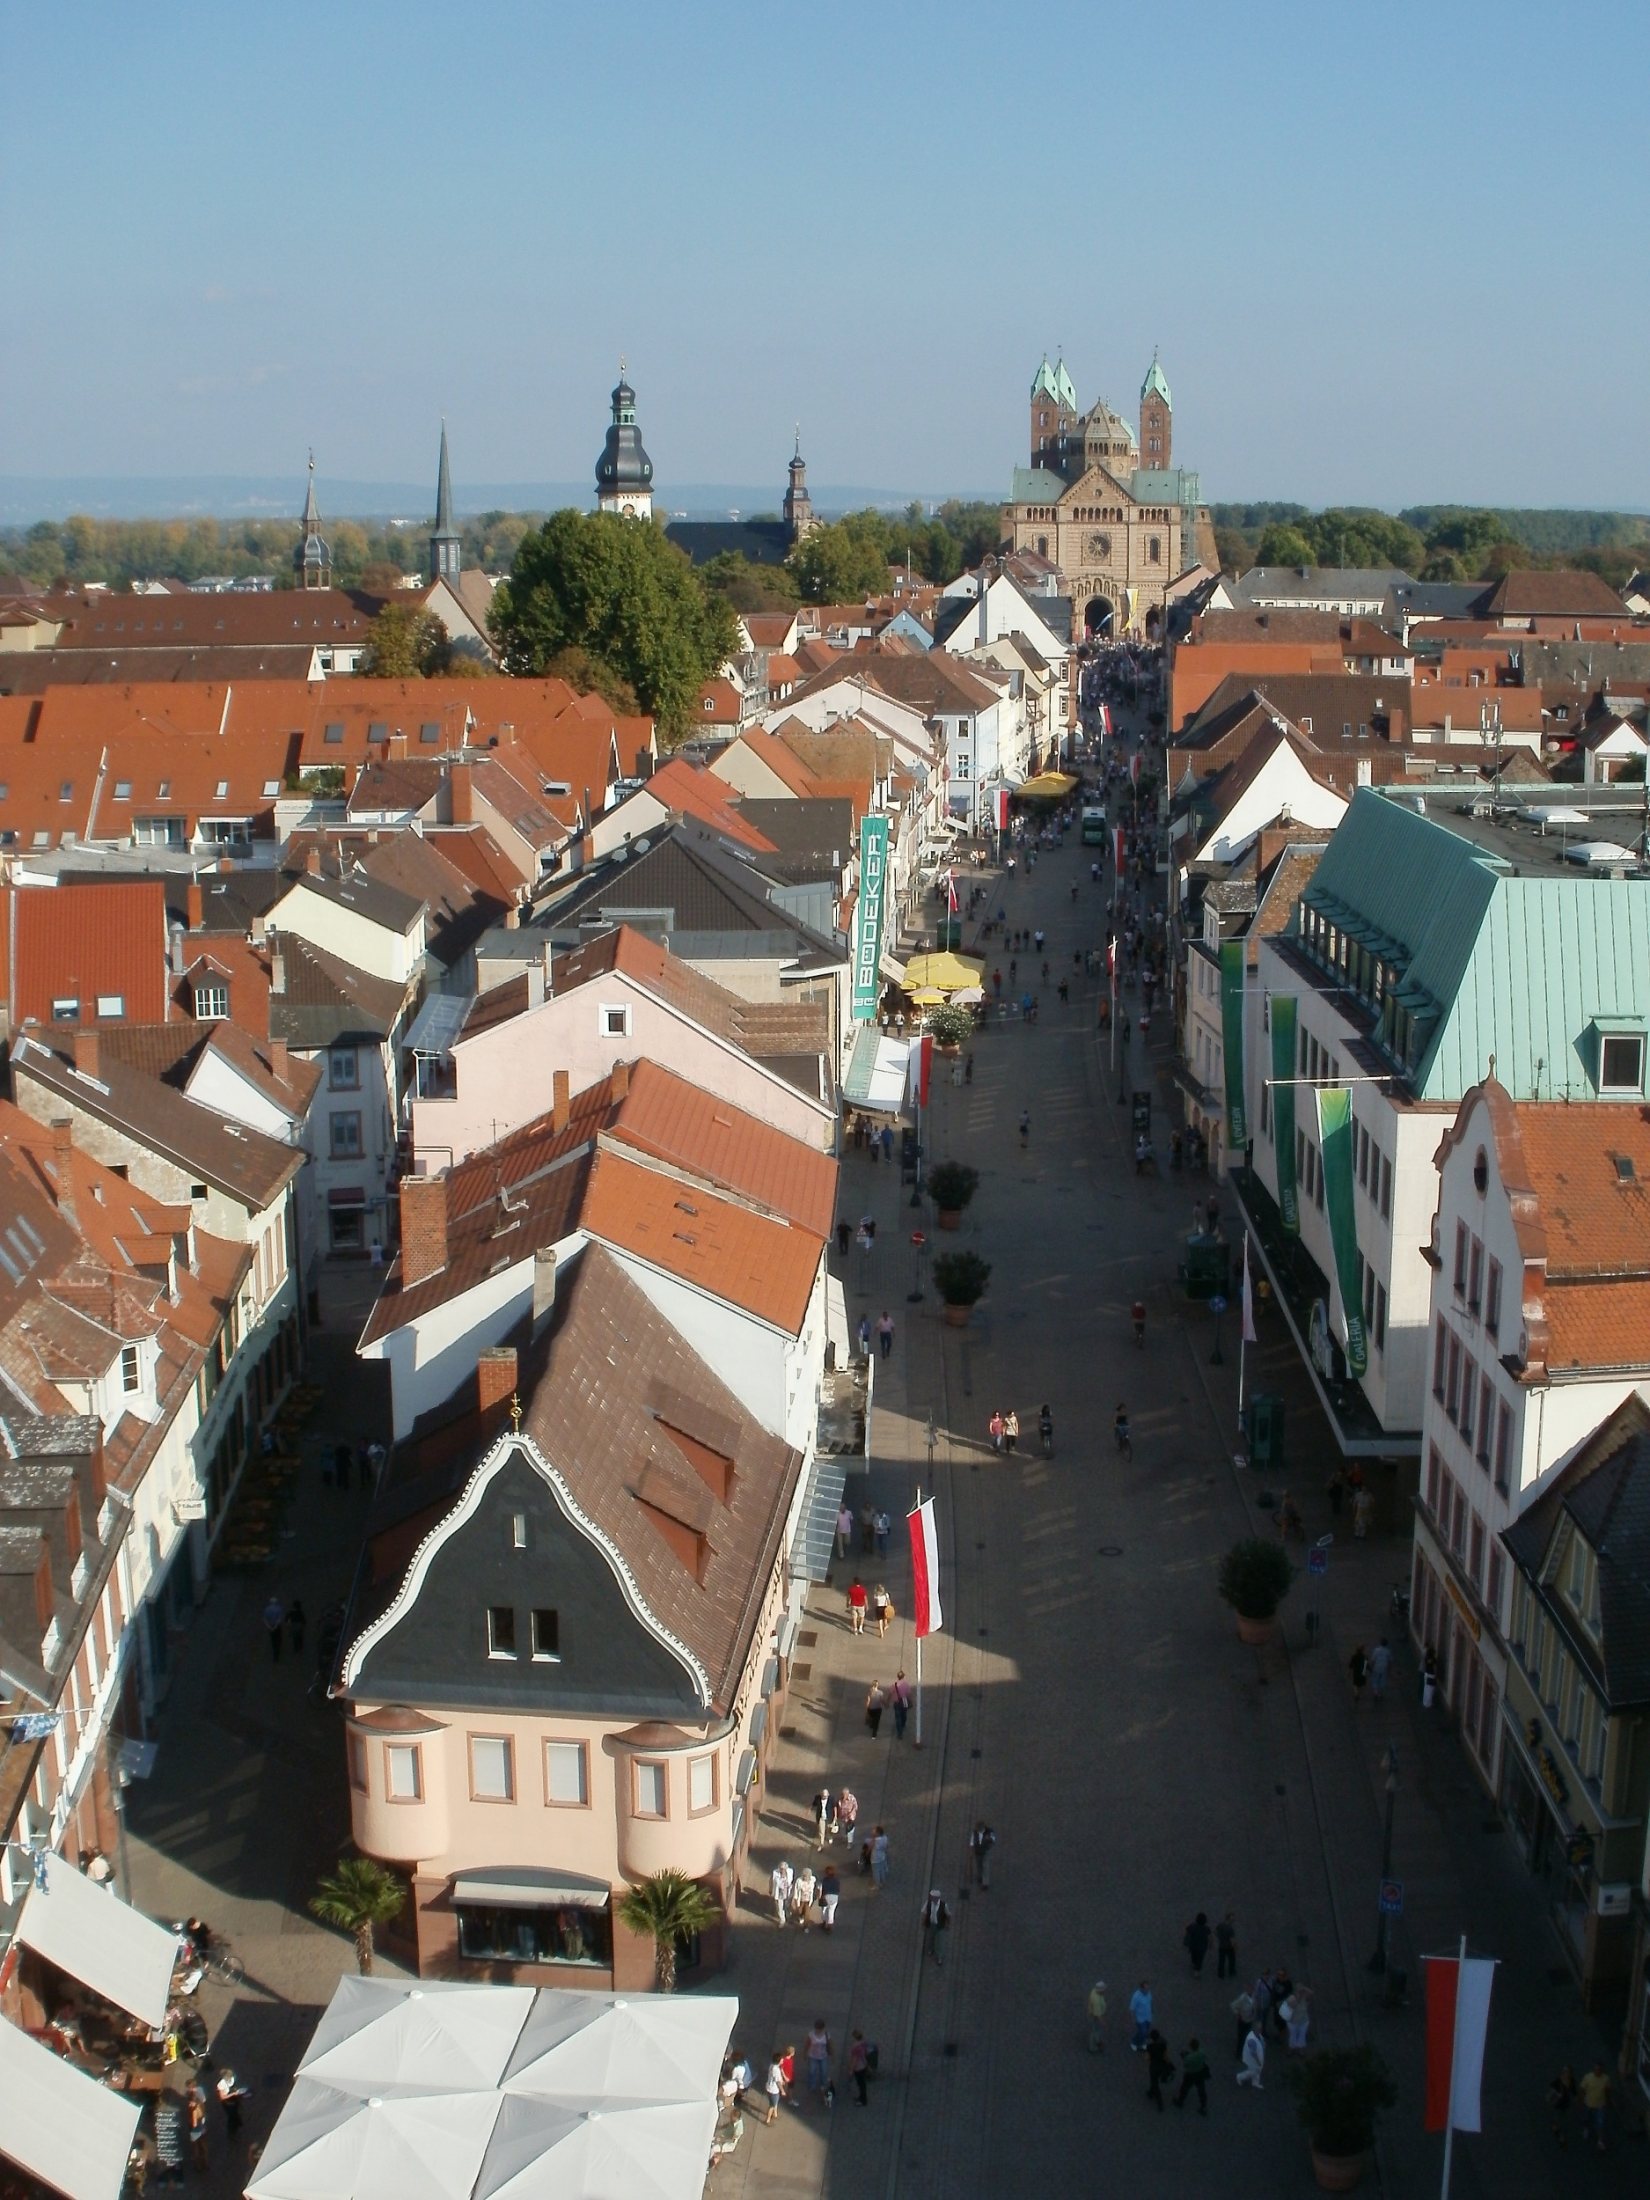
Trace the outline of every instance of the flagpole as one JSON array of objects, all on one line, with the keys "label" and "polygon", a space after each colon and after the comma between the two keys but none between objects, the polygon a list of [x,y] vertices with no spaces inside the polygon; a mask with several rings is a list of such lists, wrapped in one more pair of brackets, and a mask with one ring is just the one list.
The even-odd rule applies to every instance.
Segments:
[{"label": "flagpole", "polygon": [[[922,1744],[922,1636],[919,1632],[915,1637],[915,1660],[914,1747],[920,1749]],[[923,1500],[919,1481],[916,1488],[914,1504],[919,1510]]]},{"label": "flagpole", "polygon": [[1455,2016],[1452,2032],[1450,2080],[1446,2118],[1441,2193],[1441,2200],[1448,2200],[1451,2176],[1454,2123],[1456,2067],[1460,2035],[1460,1994],[1468,1937],[1463,1933],[1460,1939],[1457,1971]]},{"label": "flagpole", "polygon": [[1246,1359],[1251,1301],[1250,1290],[1248,1233],[1244,1231],[1244,1266],[1240,1312],[1240,1356],[1238,1402],[1238,1426],[1240,1433],[1244,1426],[1244,1414]]}]

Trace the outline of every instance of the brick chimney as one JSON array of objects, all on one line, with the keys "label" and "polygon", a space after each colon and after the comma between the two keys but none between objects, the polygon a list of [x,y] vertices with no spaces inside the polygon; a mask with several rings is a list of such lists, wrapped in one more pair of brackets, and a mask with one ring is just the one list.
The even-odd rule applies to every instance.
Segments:
[{"label": "brick chimney", "polygon": [[290,1062],[287,1042],[283,1040],[272,1040],[269,1045],[269,1054],[271,1073],[279,1082],[286,1083],[290,1081]]},{"label": "brick chimney", "polygon": [[408,753],[408,738],[404,730],[396,729],[387,736],[386,751],[389,759],[405,759]]},{"label": "brick chimney", "polygon": [[73,1057],[75,1068],[90,1078],[96,1078],[100,1075],[99,1058],[99,1039],[96,1029],[82,1029],[76,1031],[73,1036]]},{"label": "brick chimney", "polygon": [[186,887],[186,905],[187,927],[190,932],[200,932],[204,927],[204,900],[203,891],[198,881],[191,880]]},{"label": "brick chimney", "polygon": [[628,1097],[630,1078],[630,1066],[626,1061],[614,1062],[610,1071],[610,1098],[615,1103],[621,1102]]},{"label": "brick chimney", "polygon": [[567,1130],[570,1120],[570,1078],[567,1070],[558,1069],[553,1072],[553,1102],[551,1114],[553,1132],[559,1134]]},{"label": "brick chimney", "polygon": [[553,1309],[555,1304],[557,1275],[557,1256],[553,1247],[542,1247],[535,1250],[533,1270],[532,1322],[535,1332],[542,1321]]},{"label": "brick chimney", "polygon": [[477,1409],[483,1416],[492,1408],[513,1398],[517,1387],[517,1353],[511,1346],[495,1346],[483,1350],[479,1355],[477,1367]]},{"label": "brick chimney", "polygon": [[405,1177],[400,1184],[400,1215],[403,1288],[408,1288],[441,1271],[447,1264],[446,1180],[436,1177]]},{"label": "brick chimney", "polygon": [[319,848],[312,847],[304,849],[304,872],[308,878],[319,878],[321,874],[321,852]]},{"label": "brick chimney", "polygon": [[450,767],[449,784],[450,822],[455,825],[473,823],[473,776],[471,763],[455,761]]},{"label": "brick chimney", "polygon": [[56,1200],[59,1212],[71,1226],[76,1224],[76,1211],[72,1179],[72,1163],[74,1148],[73,1124],[70,1118],[57,1118],[51,1123]]}]

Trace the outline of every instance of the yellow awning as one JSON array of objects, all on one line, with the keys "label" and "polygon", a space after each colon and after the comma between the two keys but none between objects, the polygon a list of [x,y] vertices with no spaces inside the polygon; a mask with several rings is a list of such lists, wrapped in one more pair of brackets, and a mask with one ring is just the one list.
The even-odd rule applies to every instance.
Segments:
[{"label": "yellow awning", "polygon": [[1075,776],[1056,772],[1044,772],[1024,783],[1017,791],[1019,798],[1052,800],[1060,798],[1074,791],[1080,782]]},{"label": "yellow awning", "polygon": [[945,995],[962,987],[979,984],[984,967],[948,951],[913,956],[906,964],[904,984],[907,991],[931,988]]}]

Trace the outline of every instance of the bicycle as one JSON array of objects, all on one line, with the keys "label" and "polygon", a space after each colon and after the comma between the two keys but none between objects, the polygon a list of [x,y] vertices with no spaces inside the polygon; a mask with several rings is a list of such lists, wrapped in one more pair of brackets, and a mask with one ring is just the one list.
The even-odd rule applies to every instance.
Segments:
[{"label": "bicycle", "polygon": [[205,1972],[218,1983],[231,1987],[237,1987],[244,1983],[246,1975],[245,1964],[231,1945],[216,1934],[202,1959]]}]

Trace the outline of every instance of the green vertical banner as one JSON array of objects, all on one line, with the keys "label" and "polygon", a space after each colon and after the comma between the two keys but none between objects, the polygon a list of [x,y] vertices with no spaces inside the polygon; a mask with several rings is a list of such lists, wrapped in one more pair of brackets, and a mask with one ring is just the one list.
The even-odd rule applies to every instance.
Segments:
[{"label": "green vertical banner", "polygon": [[851,1016],[856,1023],[874,1022],[880,998],[880,973],[889,847],[889,818],[869,813],[862,818],[858,893],[854,922],[854,944]]},{"label": "green vertical banner", "polygon": [[1245,943],[1240,939],[1221,943],[1220,955],[1226,1127],[1225,1142],[1228,1155],[1241,1154],[1248,1141],[1245,1095],[1244,1066]]},{"label": "green vertical banner", "polygon": [[1296,1000],[1292,994],[1273,994],[1270,1000],[1272,1083],[1271,1106],[1276,1164],[1277,1195],[1283,1229],[1291,1238],[1299,1236],[1299,1211],[1296,1166],[1296,1111],[1295,1102],[1296,1048]]},{"label": "green vertical banner", "polygon": [[1316,1095],[1326,1205],[1346,1326],[1346,1358],[1349,1372],[1360,1378],[1367,1369],[1367,1344],[1358,1271],[1358,1254],[1354,1206],[1351,1116],[1352,1097],[1348,1089],[1317,1089]]}]

